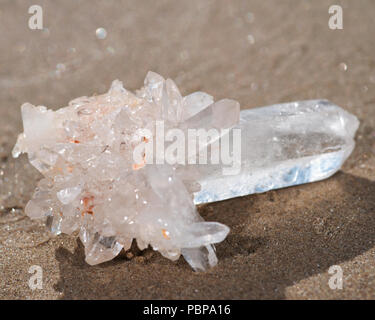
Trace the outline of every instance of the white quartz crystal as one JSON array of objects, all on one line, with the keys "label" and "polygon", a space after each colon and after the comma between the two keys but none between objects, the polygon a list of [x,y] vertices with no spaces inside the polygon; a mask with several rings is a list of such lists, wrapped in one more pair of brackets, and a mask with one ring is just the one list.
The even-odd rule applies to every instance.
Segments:
[{"label": "white quartz crystal", "polygon": [[138,129],[146,128],[155,133],[155,120],[163,120],[166,128],[199,128],[203,125],[217,128],[234,126],[239,120],[239,103],[226,99],[215,103],[210,95],[199,91],[183,98],[172,79],[166,79],[150,71],[145,80],[145,86],[134,94],[124,89],[120,81],[115,80],[107,94],[78,98],[70,102],[68,106],[55,111],[26,103],[21,107],[24,130],[19,136],[12,155],[16,157],[21,153],[27,153],[30,163],[44,175],[25,209],[27,215],[34,219],[47,217],[47,225],[54,234],[78,232],[85,247],[86,261],[93,265],[112,259],[123,249],[129,249],[134,238],[140,249],[144,249],[150,245],[164,256],[172,260],[178,259],[181,254],[195,270],[204,270],[209,266],[214,266],[217,262],[213,244],[223,241],[229,232],[228,227],[218,222],[204,222],[195,208],[191,191],[199,189],[199,185],[194,184],[195,168],[178,165],[133,163],[133,150],[142,143],[147,143],[150,138],[145,136],[140,140]]}]

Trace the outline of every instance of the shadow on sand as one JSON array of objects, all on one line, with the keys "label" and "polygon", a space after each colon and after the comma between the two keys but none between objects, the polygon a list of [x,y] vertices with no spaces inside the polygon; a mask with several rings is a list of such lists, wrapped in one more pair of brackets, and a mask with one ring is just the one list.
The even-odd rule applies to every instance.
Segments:
[{"label": "shadow on sand", "polygon": [[90,266],[85,263],[82,244],[78,241],[77,248],[73,254],[62,247],[56,250],[56,257],[59,262],[60,280],[55,286],[56,290],[63,292],[64,299],[189,299],[259,299],[285,298],[285,288],[313,275],[324,272],[331,266],[352,259],[375,246],[375,183],[363,178],[340,172],[333,177],[325,181],[225,201],[203,206],[199,210],[204,219],[218,221],[228,225],[232,229],[226,240],[217,246],[219,265],[205,273],[194,273],[181,257],[178,262],[172,262],[149,249],[130,260],[120,257],[98,266]]}]

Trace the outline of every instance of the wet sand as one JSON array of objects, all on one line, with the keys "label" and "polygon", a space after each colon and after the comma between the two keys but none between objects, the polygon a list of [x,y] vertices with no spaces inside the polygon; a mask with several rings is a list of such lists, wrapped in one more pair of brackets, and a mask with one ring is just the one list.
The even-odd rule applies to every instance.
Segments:
[{"label": "wet sand", "polygon": [[[329,30],[328,1],[216,1],[212,0],[172,1],[95,1],[40,1],[44,12],[44,31],[33,31],[28,28],[28,9],[32,1],[8,1],[0,9],[0,45],[0,262],[0,299],[297,299],[375,299],[375,61],[374,57],[375,3],[371,1],[338,1],[344,11],[344,30]],[[19,106],[25,102],[57,108],[65,105],[74,97],[105,92],[113,79],[119,78],[128,89],[139,88],[148,69],[175,80],[184,95],[197,90],[207,91],[217,99],[226,97],[238,100],[243,109],[283,102],[306,99],[327,98],[357,116],[362,121],[356,137],[356,148],[340,172],[325,181],[200,206],[199,211],[205,220],[222,222],[230,227],[231,231],[226,240],[217,246],[218,266],[205,273],[194,273],[183,259],[173,263],[150,249],[140,252],[133,250],[133,259],[122,255],[112,261],[93,267],[85,263],[82,245],[74,237],[65,235],[51,239],[42,225],[25,217],[23,209],[41,176],[24,159],[12,159],[10,152],[22,127]],[[329,268],[337,264],[343,269],[343,290],[333,290],[328,286]],[[43,289],[31,291],[28,284],[32,264],[43,267]],[[109,34],[102,40],[96,39],[95,30],[103,26]]]}]

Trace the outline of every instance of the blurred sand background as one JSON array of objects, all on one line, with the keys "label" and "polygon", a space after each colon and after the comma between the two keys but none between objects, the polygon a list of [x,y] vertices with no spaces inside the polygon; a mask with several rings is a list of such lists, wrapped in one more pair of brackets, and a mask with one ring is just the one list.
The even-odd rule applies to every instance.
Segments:
[{"label": "blurred sand background", "polygon": [[[258,299],[375,299],[375,1],[334,1],[270,0],[266,1],[206,0],[52,1],[0,0],[0,299],[103,299],[107,298],[130,299]],[[140,87],[149,69],[175,80],[184,95],[197,90],[207,91],[217,99],[228,97],[239,101],[243,109],[283,102],[306,99],[326,98],[356,115],[361,123],[356,139],[356,149],[341,171],[331,178],[321,182],[201,206],[199,210],[205,220],[220,221],[232,229],[226,240],[217,246],[219,265],[205,273],[194,273],[182,258],[175,264],[150,250],[134,253],[132,260],[123,255],[110,262],[93,267],[86,264],[81,244],[73,237],[63,235],[51,239],[42,224],[31,221],[24,216],[23,209],[41,176],[23,158],[14,161],[10,154],[18,133],[22,131],[20,105],[25,102],[57,108],[65,105],[75,97],[105,92],[114,78],[122,80],[126,88],[133,89]],[[30,30],[28,26],[28,7],[33,4],[40,4],[44,11],[44,31]],[[342,5],[344,14],[344,30],[330,30],[328,26],[328,7],[333,4]],[[43,269],[44,289],[32,291],[28,285],[30,265],[40,265]],[[328,268],[333,265],[342,266],[344,278],[342,290],[330,290]],[[103,26],[108,34],[102,41],[96,37],[95,30]]]}]

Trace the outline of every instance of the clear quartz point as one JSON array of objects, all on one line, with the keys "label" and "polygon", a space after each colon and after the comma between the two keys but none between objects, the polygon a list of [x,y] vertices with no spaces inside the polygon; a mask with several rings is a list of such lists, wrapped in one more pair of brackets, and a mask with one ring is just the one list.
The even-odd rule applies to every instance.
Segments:
[{"label": "clear quartz point", "polygon": [[239,124],[233,129],[241,129],[241,160],[240,173],[233,175],[222,175],[222,166],[199,166],[200,177],[198,181],[202,189],[194,194],[194,203],[198,204],[222,200],[302,184],[321,180],[329,177],[339,170],[354,148],[354,136],[359,124],[358,118],[326,100],[309,100],[296,102],[279,104],[241,111]]}]

